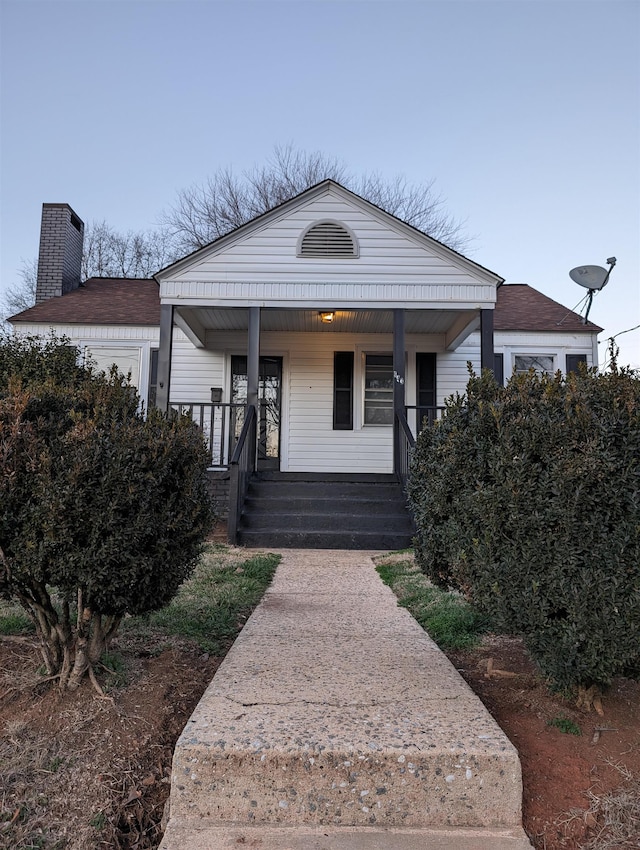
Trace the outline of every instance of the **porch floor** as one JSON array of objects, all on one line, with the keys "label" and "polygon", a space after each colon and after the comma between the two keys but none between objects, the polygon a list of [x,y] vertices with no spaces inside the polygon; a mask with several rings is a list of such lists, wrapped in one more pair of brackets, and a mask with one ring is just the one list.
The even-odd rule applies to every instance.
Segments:
[{"label": "porch floor", "polygon": [[464,681],[376,574],[370,551],[287,550],[267,593],[227,655],[176,745],[171,784],[170,815],[161,850],[220,850],[241,845],[282,850],[524,850],[531,848],[521,825],[521,774],[517,752]]}]

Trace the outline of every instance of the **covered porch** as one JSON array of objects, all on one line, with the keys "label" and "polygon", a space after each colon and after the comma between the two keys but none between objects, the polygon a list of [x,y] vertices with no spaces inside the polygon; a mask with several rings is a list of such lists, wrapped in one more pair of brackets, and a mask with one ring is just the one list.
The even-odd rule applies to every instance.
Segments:
[{"label": "covered porch", "polygon": [[[269,306],[225,307],[162,305],[156,403],[163,409],[189,414],[204,432],[210,456],[210,466],[220,480],[229,480],[229,539],[234,541],[251,479],[257,473],[376,475],[387,474],[403,486],[406,478],[410,450],[421,426],[438,418],[443,408],[443,397],[453,391],[450,374],[454,363],[459,373],[470,358],[476,367],[493,368],[493,312],[491,308],[461,309],[354,308],[330,309],[326,305],[302,309]],[[192,396],[185,395],[183,378],[178,392],[172,390],[172,377],[190,370],[198,374],[204,370],[210,386],[199,385]],[[216,367],[206,374],[206,362]]]}]

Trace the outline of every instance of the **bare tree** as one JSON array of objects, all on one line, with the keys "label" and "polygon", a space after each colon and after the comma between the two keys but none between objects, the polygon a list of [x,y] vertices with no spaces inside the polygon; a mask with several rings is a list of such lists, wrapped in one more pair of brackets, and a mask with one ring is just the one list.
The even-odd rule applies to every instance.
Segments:
[{"label": "bare tree", "polygon": [[295,151],[290,145],[276,147],[272,156],[264,166],[257,166],[237,177],[230,168],[221,169],[203,183],[180,191],[174,206],[164,213],[161,220],[170,233],[177,253],[185,254],[205,245],[325,179],[333,179],[386,211],[457,250],[468,248],[470,238],[464,232],[464,223],[446,213],[444,200],[434,192],[434,180],[421,184],[412,184],[400,176],[389,182],[378,174],[352,175],[341,161],[318,152]]},{"label": "bare tree", "polygon": [[10,286],[3,295],[0,301],[0,325],[5,322],[8,317],[16,314],[35,304],[37,275],[37,260],[31,260],[22,260],[18,274],[20,282]]},{"label": "bare tree", "polygon": [[[147,278],[164,266],[176,259],[178,255],[166,229],[143,232],[118,232],[105,221],[89,223],[85,228],[81,274],[83,280],[93,277]],[[18,273],[19,281],[8,288],[0,300],[0,325],[7,318],[35,305],[38,259],[23,260]]]},{"label": "bare tree", "polygon": [[147,278],[176,258],[175,250],[165,229],[137,233],[133,231],[122,233],[115,230],[104,221],[92,222],[85,230],[82,269],[82,278],[100,277]]}]

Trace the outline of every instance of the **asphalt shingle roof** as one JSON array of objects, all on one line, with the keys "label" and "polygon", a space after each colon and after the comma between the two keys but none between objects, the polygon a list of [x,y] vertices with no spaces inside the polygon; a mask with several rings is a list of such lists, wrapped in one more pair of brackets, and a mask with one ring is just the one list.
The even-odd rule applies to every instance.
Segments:
[{"label": "asphalt shingle roof", "polygon": [[[153,279],[90,278],[78,289],[60,297],[53,297],[12,317],[11,321],[17,323],[26,322],[36,324],[78,324],[159,326],[160,320],[159,286]],[[520,331],[593,332],[603,330],[591,322],[584,324],[580,316],[526,284],[510,284],[499,287],[494,315],[494,329],[500,331]]]},{"label": "asphalt shingle roof", "polygon": [[595,332],[603,329],[591,322],[583,323],[582,317],[527,284],[510,284],[499,287],[497,295],[497,302],[494,315],[494,330],[501,330],[575,332]]},{"label": "asphalt shingle roof", "polygon": [[160,326],[160,314],[159,286],[153,279],[101,278],[91,278],[78,288],[60,297],[53,297],[10,318],[11,322],[25,322],[37,324],[87,324],[110,325],[143,325]]}]

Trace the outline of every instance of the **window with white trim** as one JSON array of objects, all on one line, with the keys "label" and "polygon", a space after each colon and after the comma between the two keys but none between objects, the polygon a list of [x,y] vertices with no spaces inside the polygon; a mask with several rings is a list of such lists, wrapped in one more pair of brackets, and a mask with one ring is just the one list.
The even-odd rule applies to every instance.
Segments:
[{"label": "window with white trim", "polygon": [[363,425],[393,425],[393,356],[389,354],[365,354],[364,389],[364,410]]},{"label": "window with white trim", "polygon": [[133,386],[139,389],[140,381],[140,358],[141,354],[140,347],[118,346],[107,346],[92,344],[85,347],[86,354],[97,372],[104,372],[107,376],[114,365],[122,375],[129,378]]},{"label": "window with white trim", "polygon": [[538,375],[545,374],[553,374],[554,370],[554,356],[550,354],[516,354],[514,357],[514,371],[518,374],[527,374],[530,370],[534,370]]}]

